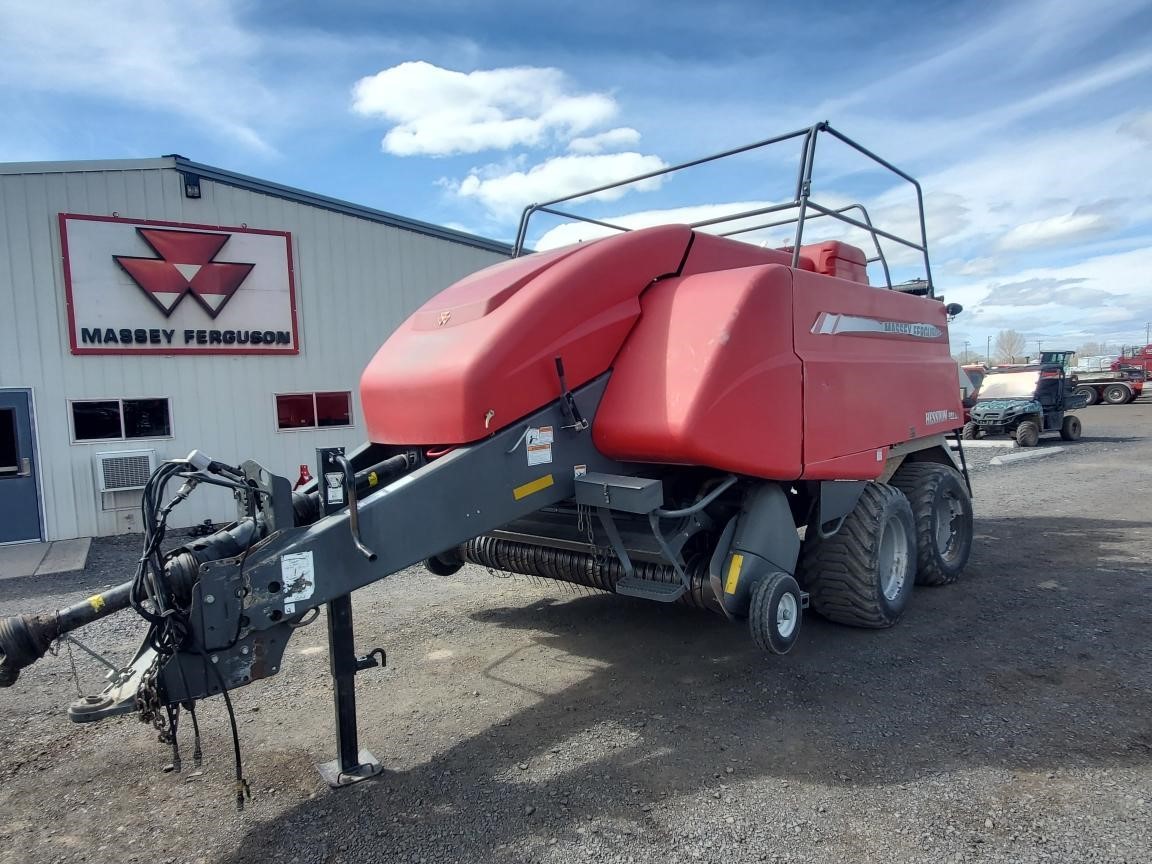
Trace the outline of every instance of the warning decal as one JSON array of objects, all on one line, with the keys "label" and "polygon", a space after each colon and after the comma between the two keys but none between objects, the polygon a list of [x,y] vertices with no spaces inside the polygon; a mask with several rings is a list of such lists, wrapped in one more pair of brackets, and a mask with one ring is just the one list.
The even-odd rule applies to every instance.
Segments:
[{"label": "warning decal", "polygon": [[332,472],[324,474],[325,478],[327,490],[326,495],[326,499],[329,504],[340,504],[344,503],[343,474],[340,472]]},{"label": "warning decal", "polygon": [[287,616],[295,613],[295,602],[311,598],[314,592],[315,584],[313,552],[307,551],[299,553],[290,553],[281,556],[281,573],[284,607],[284,612]]},{"label": "warning decal", "polygon": [[532,466],[552,463],[553,426],[543,426],[538,428],[530,427],[526,433],[527,465]]}]

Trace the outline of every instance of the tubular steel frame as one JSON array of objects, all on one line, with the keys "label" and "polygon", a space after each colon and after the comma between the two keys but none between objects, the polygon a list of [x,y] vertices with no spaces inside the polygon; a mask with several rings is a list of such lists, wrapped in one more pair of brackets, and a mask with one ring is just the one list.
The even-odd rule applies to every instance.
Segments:
[{"label": "tubular steel frame", "polygon": [[[725,232],[719,236],[732,236],[757,230],[796,224],[795,235],[791,250],[793,268],[799,267],[801,248],[806,221],[822,217],[830,217],[864,231],[871,236],[877,254],[867,259],[869,263],[881,263],[887,288],[893,289],[890,270],[879,238],[883,238],[920,252],[923,259],[927,296],[932,297],[934,293],[927,241],[922,189],[916,179],[824,122],[809,127],[661,169],[526,207],[522,213],[513,250],[513,257],[524,255],[529,222],[535,213],[544,213],[624,232],[632,228],[562,210],[555,206],[725,158],[797,139],[803,139],[800,163],[793,200],[782,203],[690,223],[689,228],[698,228],[746,219],[757,216],[796,211],[794,216]],[[817,140],[821,133],[826,133],[913,186],[916,194],[920,235],[919,242],[876,228],[865,207],[859,203],[835,209],[823,206],[810,198]],[[847,215],[852,211],[859,211],[860,219]]]}]

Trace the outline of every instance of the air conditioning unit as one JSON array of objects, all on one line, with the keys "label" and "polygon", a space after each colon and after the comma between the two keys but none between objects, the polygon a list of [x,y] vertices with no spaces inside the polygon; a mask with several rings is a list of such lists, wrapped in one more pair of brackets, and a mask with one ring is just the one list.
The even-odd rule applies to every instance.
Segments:
[{"label": "air conditioning unit", "polygon": [[143,489],[156,466],[156,450],[149,449],[111,452],[99,452],[94,455],[97,490],[101,493],[108,493]]}]

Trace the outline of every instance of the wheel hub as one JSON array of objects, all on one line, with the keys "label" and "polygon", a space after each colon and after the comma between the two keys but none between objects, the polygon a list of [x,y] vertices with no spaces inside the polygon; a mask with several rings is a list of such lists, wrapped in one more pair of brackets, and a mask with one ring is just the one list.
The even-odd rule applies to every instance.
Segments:
[{"label": "wheel hub", "polygon": [[777,604],[776,619],[776,628],[779,635],[784,639],[790,638],[796,627],[799,619],[799,609],[794,595],[790,593],[784,593]]},{"label": "wheel hub", "polygon": [[953,561],[960,552],[960,521],[964,516],[962,503],[954,493],[946,492],[935,505],[935,540],[940,557],[949,562]]},{"label": "wheel hub", "polygon": [[886,599],[893,601],[898,597],[908,576],[909,561],[907,532],[903,523],[896,515],[888,517],[884,527],[880,545],[878,565],[881,589]]}]

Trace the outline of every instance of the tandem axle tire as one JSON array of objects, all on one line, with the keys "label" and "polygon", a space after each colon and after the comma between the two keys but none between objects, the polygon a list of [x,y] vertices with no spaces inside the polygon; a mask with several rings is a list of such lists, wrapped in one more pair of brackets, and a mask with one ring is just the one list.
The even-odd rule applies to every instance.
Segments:
[{"label": "tandem axle tire", "polygon": [[798,582],[791,576],[782,572],[774,572],[761,579],[753,588],[748,618],[752,637],[757,646],[766,651],[777,654],[787,654],[795,643],[799,633],[802,616],[802,595]]},{"label": "tandem axle tire", "polygon": [[803,587],[809,592],[810,606],[822,616],[837,623],[875,629],[891,627],[898,622],[906,607],[913,585],[916,566],[916,529],[910,504],[902,492],[890,485],[870,481],[865,486],[855,507],[834,535],[821,537],[816,526],[809,526],[800,574]]},{"label": "tandem axle tire", "polygon": [[1073,391],[1074,396],[1082,397],[1086,399],[1086,406],[1091,406],[1100,401],[1100,395],[1094,387],[1083,385]]},{"label": "tandem axle tire", "polygon": [[973,513],[970,495],[962,476],[954,469],[937,463],[917,462],[902,465],[890,482],[905,495],[911,506],[916,527],[917,547],[917,569],[915,581],[918,585],[938,586],[954,582],[964,570],[971,552],[973,537]]},{"label": "tandem axle tire", "polygon": [[1128,403],[1134,394],[1133,390],[1124,385],[1116,384],[1105,387],[1102,393],[1103,399],[1106,403],[1113,405],[1120,405]]}]

